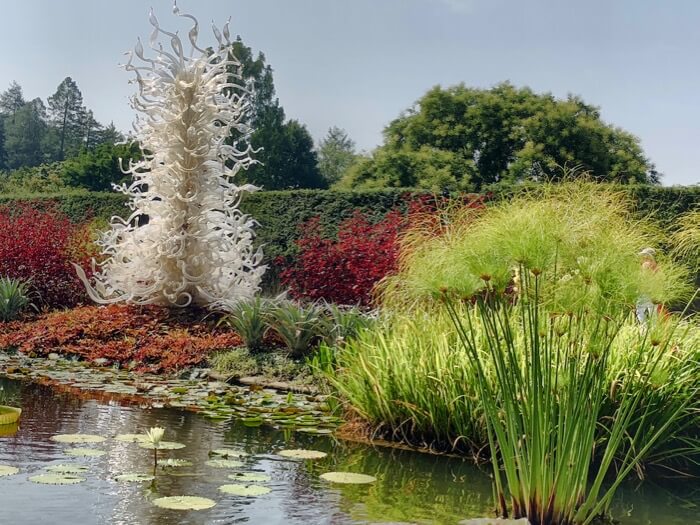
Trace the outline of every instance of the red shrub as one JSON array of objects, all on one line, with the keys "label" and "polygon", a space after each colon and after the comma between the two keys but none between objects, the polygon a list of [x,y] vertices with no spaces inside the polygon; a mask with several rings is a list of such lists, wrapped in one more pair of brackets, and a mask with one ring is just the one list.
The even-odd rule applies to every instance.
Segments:
[{"label": "red shrub", "polygon": [[84,288],[70,262],[76,262],[85,266],[87,257],[78,256],[74,247],[84,244],[79,238],[85,235],[84,229],[71,223],[67,216],[59,211],[54,205],[40,210],[27,203],[0,207],[0,275],[23,279],[31,279],[33,289],[38,293],[41,305],[58,306],[67,306],[79,303],[86,299]]},{"label": "red shrub", "polygon": [[240,336],[230,330],[214,327],[213,322],[201,322],[195,313],[180,311],[171,311],[166,308],[152,306],[140,307],[121,304],[105,306],[87,306],[48,313],[26,322],[0,323],[0,348],[15,348],[28,354],[45,356],[52,352],[79,357],[90,360],[105,358],[110,362],[125,365],[134,363],[137,370],[156,372],[170,372],[202,364],[212,351],[235,347],[241,344]]},{"label": "red shrub", "polygon": [[[356,210],[351,217],[340,224],[336,238],[327,238],[324,234],[320,218],[316,217],[302,225],[303,234],[297,242],[299,254],[292,264],[283,269],[280,275],[284,286],[289,287],[291,294],[297,298],[322,299],[341,304],[353,304],[370,305],[372,300],[372,291],[377,282],[397,270],[399,251],[398,236],[420,215],[424,226],[432,223],[434,216],[435,226],[439,225],[439,216],[435,212],[445,204],[445,199],[428,196],[422,196],[409,203],[408,212],[404,214],[397,210],[390,211],[380,222],[371,223],[362,211]],[[462,201],[469,206],[482,207],[483,200],[466,194]],[[283,260],[277,263],[284,266]],[[425,221],[426,215],[431,220]]]}]

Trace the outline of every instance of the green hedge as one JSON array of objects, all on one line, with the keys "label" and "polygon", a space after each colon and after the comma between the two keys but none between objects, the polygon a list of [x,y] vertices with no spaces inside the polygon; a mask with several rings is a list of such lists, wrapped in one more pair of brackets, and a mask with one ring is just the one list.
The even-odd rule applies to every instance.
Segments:
[{"label": "green hedge", "polygon": [[[277,257],[291,255],[294,251],[294,241],[298,238],[301,224],[315,216],[320,216],[325,227],[331,231],[344,219],[350,216],[355,209],[361,209],[374,219],[379,219],[388,211],[397,207],[404,209],[409,198],[426,192],[393,189],[387,190],[352,192],[325,190],[266,191],[246,195],[240,208],[261,223],[257,231],[259,241],[265,245],[266,259],[271,260]],[[114,215],[126,216],[129,210],[125,208],[126,200],[122,194],[91,192],[73,192],[51,195],[0,195],[0,205],[21,201],[29,201],[40,207],[53,200],[75,223],[90,218],[108,218]],[[622,186],[636,201],[640,215],[653,214],[665,228],[671,228],[676,217],[700,205],[700,186],[684,187]],[[513,188],[498,192],[495,198],[502,198],[514,192]]]}]

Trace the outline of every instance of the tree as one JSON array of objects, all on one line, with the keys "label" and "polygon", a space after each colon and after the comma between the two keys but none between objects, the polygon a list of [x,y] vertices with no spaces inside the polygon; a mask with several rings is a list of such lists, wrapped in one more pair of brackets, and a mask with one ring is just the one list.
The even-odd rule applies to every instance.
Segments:
[{"label": "tree", "polygon": [[0,118],[0,170],[3,170],[7,168],[7,157],[5,147],[5,134],[4,129],[5,127],[4,123],[4,119]]},{"label": "tree", "polygon": [[268,114],[266,120],[263,120],[253,136],[253,144],[266,144],[266,147],[257,153],[256,157],[260,164],[256,164],[250,167],[244,174],[246,181],[260,186],[264,189],[273,190],[278,189],[323,188],[328,186],[318,171],[316,154],[313,150],[313,139],[304,125],[295,120],[290,120],[284,123],[279,120],[284,118],[284,112]]},{"label": "tree", "polygon": [[0,93],[0,114],[11,117],[13,121],[16,114],[26,103],[24,99],[21,86],[15,81],[13,81],[8,89],[2,93]]},{"label": "tree", "polygon": [[52,123],[58,131],[59,143],[57,155],[57,160],[65,160],[67,151],[73,154],[78,152],[82,143],[84,112],[82,95],[77,85],[70,77],[66,77],[59,85],[56,92],[48,98],[49,112]]},{"label": "tree", "polygon": [[430,188],[435,190],[450,189],[478,190],[484,186],[502,181],[557,179],[563,176],[564,168],[577,168],[598,180],[622,182],[658,183],[659,175],[644,154],[637,138],[625,131],[603,122],[598,109],[573,96],[561,101],[550,94],[536,94],[528,88],[516,88],[507,82],[487,90],[468,88],[462,84],[449,88],[435,87],[384,129],[385,142],[372,155],[353,166],[341,184],[346,187],[369,187],[402,186]]},{"label": "tree", "polygon": [[349,137],[346,131],[337,127],[330,127],[327,134],[320,142],[317,153],[318,157],[318,167],[322,177],[323,177],[329,186],[341,180],[349,168],[355,161],[357,157],[355,150],[355,143]]},{"label": "tree", "polygon": [[116,128],[112,121],[108,126],[103,128],[97,132],[97,143],[102,144],[110,144],[114,145],[125,140],[125,136]]},{"label": "tree", "polygon": [[95,120],[93,112],[83,107],[83,116],[82,120],[83,132],[83,144],[86,149],[91,150],[95,149],[96,146],[101,143],[101,136],[105,127]]},{"label": "tree", "polygon": [[127,177],[121,170],[119,159],[123,159],[126,169],[129,159],[136,161],[140,159],[142,155],[137,144],[123,145],[116,145],[106,143],[97,145],[93,150],[84,150],[77,156],[62,162],[62,178],[68,186],[84,188],[93,191],[112,191],[112,184],[122,183]]},{"label": "tree", "polygon": [[252,87],[251,108],[243,120],[244,124],[250,126],[254,131],[248,139],[239,131],[233,131],[229,142],[238,141],[240,147],[245,147],[248,143],[255,149],[261,149],[253,156],[259,162],[238,174],[242,181],[257,185],[267,190],[294,188],[319,188],[327,185],[318,171],[313,141],[305,126],[294,120],[287,121],[284,110],[275,95],[272,67],[266,63],[265,55],[259,52],[256,58],[253,52],[239,37],[232,44],[231,53],[241,65],[229,67],[229,73],[233,76],[245,79]]},{"label": "tree", "polygon": [[7,119],[5,123],[5,147],[7,158],[7,165],[11,168],[18,168],[24,166],[35,166],[45,161],[42,151],[42,147],[45,141],[47,130],[47,126],[45,121],[46,109],[41,99],[37,98],[22,106],[16,113],[14,119]]}]

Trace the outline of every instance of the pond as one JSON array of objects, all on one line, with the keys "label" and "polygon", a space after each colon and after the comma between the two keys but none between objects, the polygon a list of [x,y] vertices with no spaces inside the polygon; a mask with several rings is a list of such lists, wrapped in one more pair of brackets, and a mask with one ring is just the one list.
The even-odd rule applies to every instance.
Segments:
[{"label": "pond", "polygon": [[[211,524],[357,524],[386,523],[455,524],[463,519],[489,515],[491,489],[489,476],[462,459],[334,440],[330,437],[274,429],[265,426],[250,428],[236,421],[213,422],[193,413],[170,409],[144,408],[116,400],[91,399],[37,384],[0,379],[0,385],[17,396],[23,409],[20,428],[14,433],[0,434],[0,464],[17,466],[20,473],[0,478],[0,524],[122,524],[126,525]],[[685,483],[671,489],[631,483],[621,493],[615,505],[615,513],[623,525],[667,525],[700,523],[697,511],[700,499],[697,483]],[[119,433],[141,433],[153,426],[166,427],[166,439],[187,444],[184,449],[167,451],[161,461],[168,457],[191,461],[192,466],[159,469],[156,482],[126,483],[114,481],[119,474],[151,471],[153,454],[135,444],[111,439]],[[48,465],[80,462],[90,469],[82,475],[87,481],[74,485],[44,485],[31,482],[28,477],[44,473]],[[217,490],[221,485],[233,483],[228,475],[242,472],[264,474],[271,479],[258,484],[272,489],[270,493],[257,497],[226,495]],[[107,452],[94,458],[71,458],[65,452],[71,446],[50,440],[55,434],[94,433],[109,438],[104,442],[87,445]],[[178,495],[204,496],[216,501],[216,506],[202,511],[180,511],[158,508],[151,501],[157,497]],[[341,485],[328,483],[318,476],[328,471],[348,471],[376,476],[376,483],[364,485]],[[208,465],[209,451],[223,447],[245,451],[241,467],[218,468]],[[281,450],[302,448],[328,452],[328,457],[311,461],[287,459],[276,454]]]}]

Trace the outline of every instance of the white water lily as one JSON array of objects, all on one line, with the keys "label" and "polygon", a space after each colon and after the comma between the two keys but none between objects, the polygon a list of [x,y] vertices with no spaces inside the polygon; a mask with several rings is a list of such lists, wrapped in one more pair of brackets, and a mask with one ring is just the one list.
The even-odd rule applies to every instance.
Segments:
[{"label": "white water lily", "polygon": [[147,442],[151,444],[156,448],[158,448],[158,446],[161,442],[164,436],[165,429],[160,427],[154,427],[146,432]]},{"label": "white water lily", "polygon": [[[258,189],[250,185],[236,186],[231,179],[254,163],[248,139],[252,131],[244,122],[250,107],[250,86],[242,81],[242,63],[232,54],[228,21],[221,32],[214,26],[213,31],[219,45],[205,49],[197,45],[198,21],[190,15],[184,14],[174,4],[173,13],[195,22],[188,34],[191,48],[188,56],[179,34],[162,30],[152,11],[149,18],[154,29],[149,46],[156,55],[153,59],[146,56],[140,39],[129,56],[125,69],[135,74],[139,92],[131,98],[131,106],[141,114],[133,125],[145,159],[136,163],[130,160],[124,172],[132,175],[132,182],[114,188],[130,197],[130,216],[125,219],[113,217],[110,229],[97,242],[101,249],[101,262],[92,261],[92,278],[88,279],[83,269],[74,265],[91,298],[100,305],[124,301],[139,305],[154,304],[183,307],[193,304],[227,309],[240,300],[251,298],[257,292],[265,266],[261,265],[262,251],[253,246],[255,221],[238,210],[241,194]],[[241,142],[228,142],[233,130],[243,137]],[[169,43],[171,50],[167,50],[157,41],[162,34]],[[134,56],[142,63],[133,65]]]}]

